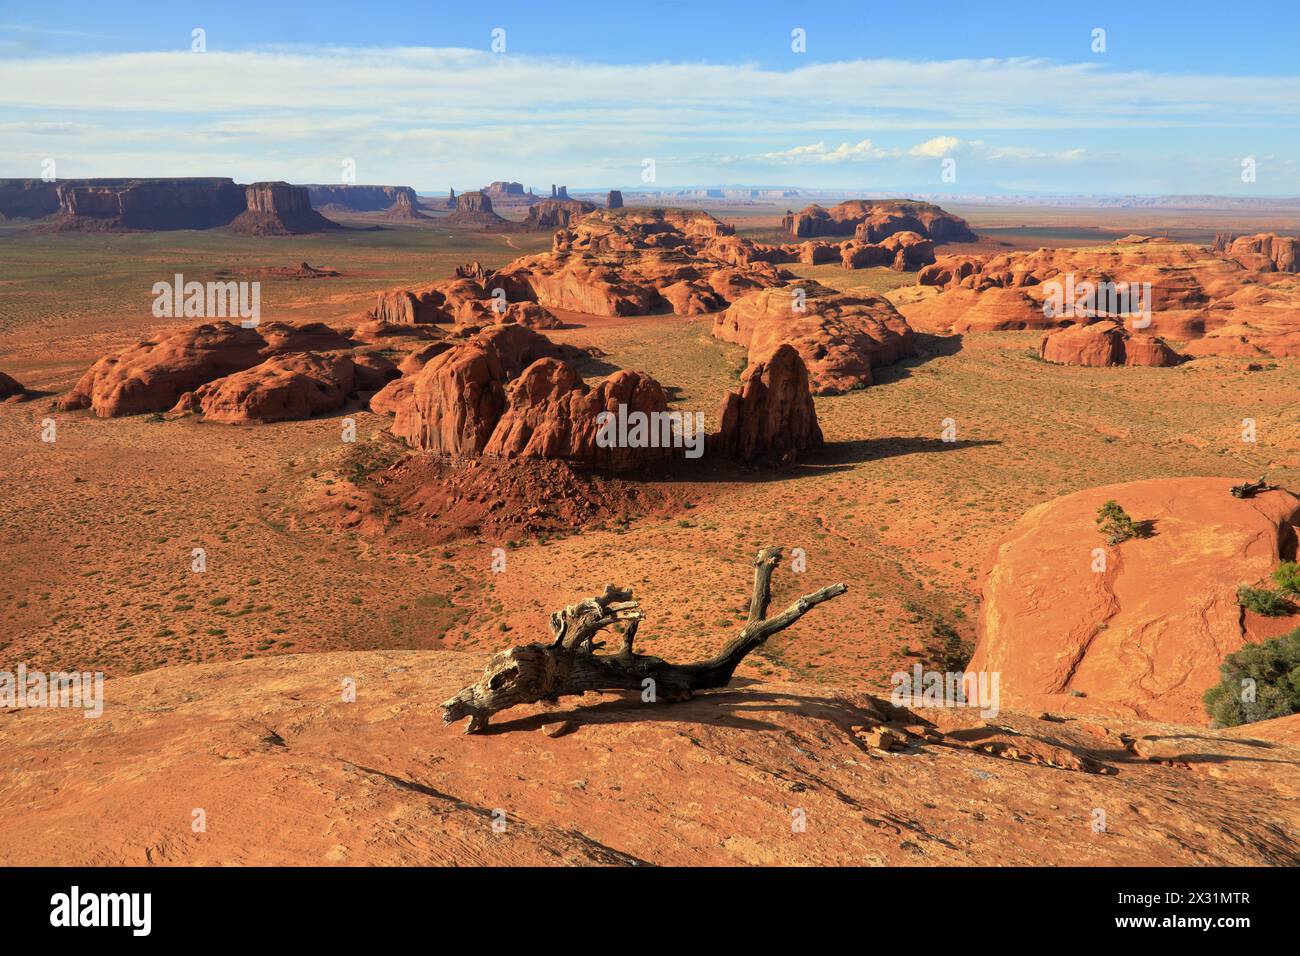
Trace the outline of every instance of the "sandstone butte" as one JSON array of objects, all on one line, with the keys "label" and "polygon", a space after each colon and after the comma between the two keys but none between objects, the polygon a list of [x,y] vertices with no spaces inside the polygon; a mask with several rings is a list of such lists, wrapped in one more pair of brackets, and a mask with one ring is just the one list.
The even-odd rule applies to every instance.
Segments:
[{"label": "sandstone butte", "polygon": [[401,219],[426,219],[415,190],[407,186],[334,185],[310,184],[303,187],[307,190],[313,208],[349,212],[383,212],[390,218]]},{"label": "sandstone butte", "polygon": [[[1227,243],[1218,252],[1207,247],[1133,235],[1104,246],[1005,253],[989,257],[946,254],[918,272],[918,287],[900,290],[890,296],[906,319],[920,330],[936,332],[992,331],[1027,328],[1051,328],[1064,322],[1046,317],[1041,310],[1051,282],[1113,282],[1121,289],[1150,283],[1151,324],[1143,332],[1184,343],[1181,351],[1190,356],[1229,355],[1282,358],[1300,356],[1300,323],[1294,318],[1300,307],[1300,277],[1287,270],[1292,240],[1267,234]],[[1132,317],[1122,316],[1129,329],[1135,331]]]},{"label": "sandstone butte", "polygon": [[[981,572],[982,606],[971,670],[1001,673],[1001,707],[1013,710],[1046,709],[1068,713],[1134,717],[1205,727],[1208,722],[1200,697],[1217,682],[1222,659],[1248,642],[1275,636],[1300,625],[1300,617],[1264,618],[1243,610],[1237,601],[1238,586],[1264,584],[1282,559],[1295,557],[1300,498],[1284,490],[1270,490],[1244,500],[1230,496],[1231,478],[1184,478],[1148,480],[1089,489],[1044,503],[1030,510],[992,549]],[[1150,522],[1150,534],[1108,546],[1094,523],[1099,507],[1108,500],[1114,500],[1137,522]],[[1096,572],[1096,548],[1105,554],[1104,570]]]},{"label": "sandstone butte", "polygon": [[825,236],[851,235],[863,242],[877,242],[896,233],[909,232],[937,242],[973,242],[977,238],[964,220],[930,203],[905,200],[850,200],[828,208],[813,204],[797,213],[787,211],[782,227],[795,239]]},{"label": "sandstone butte", "polygon": [[[862,292],[836,292],[808,279],[793,285],[765,290],[740,299],[714,320],[713,336],[748,347],[750,365],[767,360],[782,344],[789,344],[798,352],[807,368],[813,394],[835,394],[872,384],[871,369],[917,354],[912,328],[885,298]],[[802,290],[802,302],[796,290]]]},{"label": "sandstone butte", "polygon": [[[0,817],[0,863],[7,865],[556,865],[1024,865],[1298,865],[1295,804],[1300,794],[1300,715],[1222,732],[1128,719],[1051,717],[1002,710],[994,720],[951,709],[900,712],[852,687],[752,679],[681,703],[646,705],[636,695],[596,694],[514,709],[492,735],[468,735],[442,724],[438,703],[480,676],[483,652],[390,650],[287,655],[221,663],[171,666],[106,681],[104,719],[90,720],[68,708],[36,708],[0,723],[0,744],[9,768]],[[906,746],[894,753],[870,745],[885,730]],[[338,688],[346,676],[360,689],[355,702],[344,702]],[[509,829],[503,836],[491,826],[495,808],[504,809]],[[792,834],[791,815],[798,808],[807,820],[806,831]],[[206,832],[194,833],[193,808],[205,809]],[[1092,828],[1095,807],[1108,812],[1105,833]],[[555,738],[542,731],[567,723],[571,731]]]},{"label": "sandstone butte", "polygon": [[742,374],[740,388],[725,397],[719,416],[720,428],[717,440],[720,454],[744,463],[760,461],[786,463],[823,444],[823,437],[817,419],[806,365],[796,349],[788,344],[781,344],[769,357],[750,366]]},{"label": "sandstone butte", "polygon": [[1170,367],[1179,364],[1180,356],[1159,337],[1131,332],[1120,322],[1102,320],[1088,323],[1075,323],[1047,333],[1040,343],[1039,354],[1044,360],[1058,364],[1099,367],[1120,366]]}]

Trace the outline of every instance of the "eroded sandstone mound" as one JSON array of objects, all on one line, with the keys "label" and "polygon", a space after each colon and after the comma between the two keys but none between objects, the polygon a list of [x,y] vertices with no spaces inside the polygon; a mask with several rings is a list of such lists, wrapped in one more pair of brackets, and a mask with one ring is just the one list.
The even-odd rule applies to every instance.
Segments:
[{"label": "eroded sandstone mound", "polygon": [[479,228],[498,228],[508,225],[507,221],[493,211],[492,200],[488,195],[480,191],[461,193],[455,197],[455,208],[445,221],[458,225]]},{"label": "eroded sandstone mound", "polygon": [[170,410],[184,394],[218,378],[249,369],[272,356],[283,353],[345,349],[354,345],[350,339],[323,323],[300,325],[277,322],[264,323],[257,328],[245,328],[222,320],[167,332],[97,360],[72,389],[57,400],[57,407],[63,410],[91,408],[99,418]]},{"label": "eroded sandstone mound", "polygon": [[903,200],[850,200],[828,208],[813,204],[798,213],[787,212],[782,226],[795,239],[823,236],[853,236],[863,242],[874,243],[897,233],[909,231],[936,242],[972,242],[977,238],[964,220],[931,203]]},{"label": "eroded sandstone mound", "polygon": [[[1228,478],[1153,479],[1090,489],[1043,503],[1028,512],[989,553],[982,574],[982,607],[971,670],[1000,673],[1001,706],[1012,709],[1042,708],[1109,715],[1128,715],[1204,726],[1208,721],[1201,702],[1202,693],[1218,681],[1222,658],[1259,637],[1262,626],[1274,633],[1287,622],[1255,617],[1238,606],[1237,587],[1263,583],[1284,557],[1294,558],[1300,499],[1285,490],[1266,491],[1246,500],[1232,497]],[[1096,528],[1097,510],[1110,499],[1118,503],[1135,522],[1148,522],[1147,535],[1109,546]]]},{"label": "eroded sandstone mound", "polygon": [[580,219],[597,208],[595,204],[587,201],[568,199],[570,200],[545,200],[530,207],[524,224],[531,229],[549,229],[568,228]]},{"label": "eroded sandstone mound", "polygon": [[806,365],[796,349],[788,344],[782,344],[767,358],[748,367],[742,375],[740,388],[728,394],[724,400],[719,417],[721,424],[717,440],[719,453],[743,463],[759,461],[788,463],[822,444],[823,438],[817,419]]},{"label": "eroded sandstone mound", "polygon": [[713,336],[748,347],[750,365],[767,360],[782,344],[789,344],[798,352],[807,367],[812,392],[819,395],[836,394],[872,384],[871,369],[917,354],[912,328],[886,299],[863,292],[836,292],[809,279],[790,286],[759,291],[740,299],[714,321]]},{"label": "eroded sandstone mound", "polygon": [[1089,323],[1075,323],[1047,333],[1040,344],[1039,353],[1044,360],[1058,364],[1096,367],[1127,366],[1171,367],[1180,363],[1180,356],[1159,337],[1128,331],[1122,323],[1106,320]]},{"label": "eroded sandstone mound", "polygon": [[248,185],[245,189],[247,209],[231,222],[231,227],[237,231],[253,235],[286,235],[319,232],[339,227],[313,209],[307,188],[283,182],[263,182]]},{"label": "eroded sandstone mound", "polygon": [[249,369],[224,376],[181,396],[173,412],[201,412],[206,420],[235,423],[277,421],[306,418],[340,409],[353,389],[356,369],[351,356],[344,354],[323,354],[305,352],[276,355]]}]

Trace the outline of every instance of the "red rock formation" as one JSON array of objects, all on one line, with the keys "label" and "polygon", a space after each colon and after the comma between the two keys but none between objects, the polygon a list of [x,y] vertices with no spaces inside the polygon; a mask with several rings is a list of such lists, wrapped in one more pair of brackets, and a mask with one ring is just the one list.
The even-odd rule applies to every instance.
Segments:
[{"label": "red rock formation", "polygon": [[318,210],[334,209],[352,212],[385,212],[396,218],[426,218],[421,211],[421,206],[414,189],[406,186],[348,185],[343,184],[335,185],[310,184],[303,187],[307,190],[312,207]]},{"label": "red rock formation", "polygon": [[38,179],[0,179],[0,220],[11,219],[37,219],[55,214],[60,208],[57,182]]},{"label": "red rock formation", "polygon": [[392,432],[412,445],[430,452],[460,456],[475,456],[482,452],[506,406],[506,381],[519,375],[525,366],[542,357],[560,357],[560,349],[546,338],[518,324],[491,327],[432,357],[410,378],[410,386],[391,385],[376,396],[381,406],[392,407],[395,415]]},{"label": "red rock formation", "polygon": [[237,231],[253,235],[285,235],[317,232],[337,228],[337,225],[313,210],[307,188],[282,182],[262,182],[245,186],[247,209],[231,222],[231,227]]},{"label": "red rock formation", "polygon": [[719,453],[742,462],[767,461],[786,463],[821,445],[823,440],[811,394],[807,367],[797,351],[790,345],[782,344],[767,359],[749,366],[744,372],[739,390],[729,393],[723,403],[720,413],[721,426],[717,441]]},{"label": "red rock formation", "polygon": [[[785,342],[796,348],[808,368],[813,395],[835,394],[872,384],[871,369],[917,354],[911,327],[886,299],[865,293],[835,292],[809,279],[792,285],[759,291],[741,298],[715,320],[712,334],[717,338],[747,346],[751,365],[765,360]],[[797,290],[802,290],[804,311],[795,311],[800,302]]]},{"label": "red rock formation", "polygon": [[258,329],[248,329],[223,321],[171,331],[97,360],[74,387],[55,403],[61,410],[91,408],[99,418],[168,410],[176,404],[180,396],[220,377],[252,368],[273,355],[294,352],[348,348],[353,342],[322,323],[297,326],[284,323],[263,323]]},{"label": "red rock formation", "polygon": [[1143,366],[1166,367],[1177,365],[1181,358],[1161,339],[1154,336],[1129,333],[1121,323],[1103,320],[1086,324],[1072,324],[1047,333],[1040,345],[1039,354],[1045,360],[1056,364],[1098,367],[1117,366]]},{"label": "red rock formation", "polygon": [[481,190],[462,194],[456,198],[456,205],[454,210],[445,221],[459,225],[474,227],[499,227],[508,225],[507,221],[493,211],[492,200]]},{"label": "red rock formation", "polygon": [[965,288],[955,288],[910,302],[900,302],[897,308],[915,330],[931,333],[955,333],[1055,328],[1062,321],[1046,317],[1040,303],[1019,289],[992,288],[979,292]]},{"label": "red rock formation", "polygon": [[[1252,639],[1253,618],[1238,605],[1238,586],[1263,583],[1282,558],[1281,548],[1293,549],[1300,518],[1300,498],[1283,490],[1268,491],[1246,500],[1231,497],[1229,478],[1154,479],[1091,489],[1046,502],[1030,510],[991,551],[982,570],[982,600],[978,642],[968,670],[999,673],[1002,709],[1027,708],[1126,715],[1205,726],[1202,692],[1218,682],[1221,660]],[[1097,510],[1108,500],[1114,500],[1136,521],[1152,521],[1154,534],[1108,546],[1096,527]],[[1093,549],[1104,549],[1106,565],[1100,570]]]},{"label": "red rock formation", "polygon": [[1220,250],[1220,237],[1216,237],[1215,250],[1246,268],[1263,272],[1280,272],[1293,273],[1300,272],[1300,239],[1269,233],[1236,238]]},{"label": "red rock formation", "polygon": [[629,415],[638,412],[650,415],[667,411],[666,395],[657,382],[639,372],[620,370],[593,389],[583,384],[574,368],[561,360],[549,358],[532,363],[510,387],[507,407],[483,452],[489,456],[558,459],[612,471],[623,471],[669,457],[671,447],[603,447],[599,440],[601,412],[617,416],[621,404]]},{"label": "red rock formation", "polygon": [[545,200],[529,208],[525,224],[527,228],[538,230],[547,229],[568,228],[580,219],[597,208],[594,203],[571,199],[569,200]]},{"label": "red rock formation", "polygon": [[233,423],[268,422],[306,418],[341,408],[354,387],[356,367],[351,356],[344,354],[322,355],[311,351],[274,356],[251,368],[216,379],[181,397],[172,412],[201,412],[206,420]]},{"label": "red rock formation", "polygon": [[782,226],[795,239],[823,236],[853,236],[862,242],[875,243],[895,233],[910,231],[937,242],[969,242],[977,239],[964,220],[930,203],[902,200],[851,200],[827,209],[814,204],[796,214],[788,211]]},{"label": "red rock formation", "polygon": [[166,229],[209,228],[228,224],[247,208],[246,190],[227,178],[176,178],[172,179],[105,179],[66,181],[58,184],[59,210],[59,229]]},{"label": "red rock formation", "polygon": [[612,190],[608,192],[606,208],[611,209],[619,209],[624,207],[624,201],[621,191],[617,190]]}]

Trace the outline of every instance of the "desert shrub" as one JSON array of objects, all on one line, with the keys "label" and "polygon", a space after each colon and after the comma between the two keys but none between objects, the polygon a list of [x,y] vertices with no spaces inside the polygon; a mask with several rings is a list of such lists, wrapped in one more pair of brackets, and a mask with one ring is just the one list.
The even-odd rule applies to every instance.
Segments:
[{"label": "desert shrub", "polygon": [[1291,595],[1300,595],[1300,563],[1293,561],[1285,561],[1271,574],[1279,590]]},{"label": "desert shrub", "polygon": [[1203,701],[1208,715],[1219,725],[1232,726],[1300,713],[1300,627],[1280,637],[1248,645],[1227,657],[1221,665],[1221,682],[1205,692]]},{"label": "desert shrub", "polygon": [[1273,617],[1287,615],[1291,609],[1289,601],[1280,593],[1264,588],[1258,588],[1242,585],[1238,590],[1238,599],[1241,606],[1260,615]]},{"label": "desert shrub", "polygon": [[1098,511],[1096,521],[1099,530],[1106,539],[1108,544],[1114,545],[1138,535],[1139,529],[1133,520],[1115,500],[1108,500]]}]

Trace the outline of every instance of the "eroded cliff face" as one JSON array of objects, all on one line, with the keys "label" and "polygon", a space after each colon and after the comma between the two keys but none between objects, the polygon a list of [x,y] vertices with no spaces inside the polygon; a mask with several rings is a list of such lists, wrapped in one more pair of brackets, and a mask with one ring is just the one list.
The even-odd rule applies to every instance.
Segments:
[{"label": "eroded cliff face", "polygon": [[9,219],[36,219],[54,214],[59,208],[58,183],[36,179],[0,179],[0,220]]},{"label": "eroded cliff face", "polygon": [[415,190],[408,186],[356,185],[331,185],[309,184],[304,187],[308,192],[312,207],[318,210],[330,207],[357,212],[378,212],[419,211],[420,205]]}]

